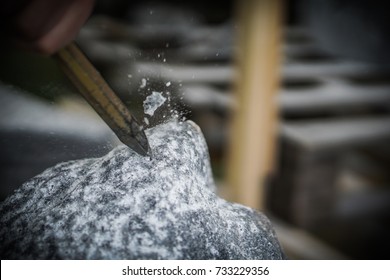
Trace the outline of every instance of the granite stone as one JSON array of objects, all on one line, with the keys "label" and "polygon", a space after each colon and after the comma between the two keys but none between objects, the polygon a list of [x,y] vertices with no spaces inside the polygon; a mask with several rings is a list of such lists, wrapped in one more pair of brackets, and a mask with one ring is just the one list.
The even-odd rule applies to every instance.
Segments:
[{"label": "granite stone", "polygon": [[0,205],[0,255],[2,259],[283,259],[284,255],[270,222],[263,214],[247,207],[225,201],[216,195],[206,143],[199,128],[192,122],[174,121],[146,130],[152,151],[151,157],[141,157],[126,146],[119,146],[103,157],[65,162],[48,169],[24,184]]}]

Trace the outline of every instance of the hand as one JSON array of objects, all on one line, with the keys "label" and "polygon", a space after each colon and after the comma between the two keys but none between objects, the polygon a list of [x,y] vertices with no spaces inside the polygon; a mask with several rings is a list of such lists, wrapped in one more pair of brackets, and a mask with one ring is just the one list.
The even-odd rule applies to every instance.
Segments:
[{"label": "hand", "polygon": [[[49,55],[54,53],[74,39],[82,25],[85,23],[91,12],[94,4],[94,0],[26,0],[10,1],[1,0],[1,7],[5,9],[0,13],[6,15],[3,19],[5,18],[7,29],[7,34],[16,46],[28,50],[30,50],[44,54]],[[19,1],[19,5],[14,3]]]}]

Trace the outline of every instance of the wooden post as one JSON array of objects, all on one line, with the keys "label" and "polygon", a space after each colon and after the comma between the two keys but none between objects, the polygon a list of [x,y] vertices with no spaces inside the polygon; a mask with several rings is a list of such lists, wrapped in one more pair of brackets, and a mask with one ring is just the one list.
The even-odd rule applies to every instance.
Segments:
[{"label": "wooden post", "polygon": [[263,209],[263,192],[264,182],[272,169],[274,160],[276,126],[277,122],[277,114],[276,95],[279,89],[280,64],[281,50],[280,46],[282,13],[282,0],[246,0],[236,2],[238,9],[238,47],[237,60],[238,74],[236,86],[236,95],[238,106],[232,121],[228,169],[228,192],[233,200],[248,206],[259,209]]}]

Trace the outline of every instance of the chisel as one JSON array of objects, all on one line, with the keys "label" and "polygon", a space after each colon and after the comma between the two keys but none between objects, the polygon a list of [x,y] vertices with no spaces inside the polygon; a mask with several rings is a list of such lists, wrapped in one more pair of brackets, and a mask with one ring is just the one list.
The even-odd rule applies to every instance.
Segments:
[{"label": "chisel", "polygon": [[61,67],[66,75],[79,91],[86,100],[114,132],[120,140],[122,142],[142,156],[148,155],[150,149],[149,144],[142,125],[134,118],[126,107],[83,53],[75,43],[71,43],[59,51],[53,56],[58,60]]}]

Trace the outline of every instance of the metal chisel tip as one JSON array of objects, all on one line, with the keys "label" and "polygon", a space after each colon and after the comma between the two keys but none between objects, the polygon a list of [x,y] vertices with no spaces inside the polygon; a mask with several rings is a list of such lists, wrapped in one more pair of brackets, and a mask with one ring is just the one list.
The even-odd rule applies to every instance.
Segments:
[{"label": "metal chisel tip", "polygon": [[118,132],[116,133],[118,137],[121,141],[123,143],[132,149],[139,154],[143,156],[151,155],[150,154],[150,147],[145,133],[142,126],[136,121],[134,117],[133,116],[130,122],[131,131],[130,131],[123,133]]}]

